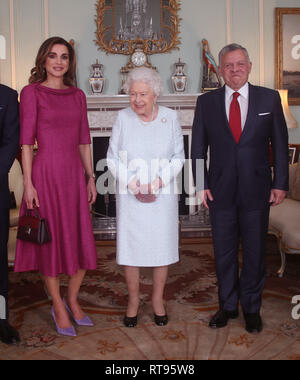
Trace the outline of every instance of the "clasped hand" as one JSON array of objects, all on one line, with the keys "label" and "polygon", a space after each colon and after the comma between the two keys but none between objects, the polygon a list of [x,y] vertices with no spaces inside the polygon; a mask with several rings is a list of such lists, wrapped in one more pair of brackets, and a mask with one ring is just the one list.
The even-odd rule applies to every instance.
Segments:
[{"label": "clasped hand", "polygon": [[162,187],[162,182],[160,178],[158,178],[149,184],[140,184],[139,180],[134,179],[129,183],[128,188],[132,194],[136,197],[137,200],[143,203],[151,203],[155,202],[157,197],[156,194],[158,190]]}]

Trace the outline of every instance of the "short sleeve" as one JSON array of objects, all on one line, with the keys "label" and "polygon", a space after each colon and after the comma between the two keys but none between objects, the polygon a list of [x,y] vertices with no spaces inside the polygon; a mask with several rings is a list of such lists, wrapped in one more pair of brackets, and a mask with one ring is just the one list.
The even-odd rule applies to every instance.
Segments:
[{"label": "short sleeve", "polygon": [[80,129],[79,144],[91,144],[90,130],[88,121],[87,112],[87,103],[85,94],[80,89],[81,105],[81,120]]},{"label": "short sleeve", "polygon": [[37,99],[36,95],[35,86],[31,84],[23,88],[20,95],[20,145],[34,145],[36,137],[37,131]]}]

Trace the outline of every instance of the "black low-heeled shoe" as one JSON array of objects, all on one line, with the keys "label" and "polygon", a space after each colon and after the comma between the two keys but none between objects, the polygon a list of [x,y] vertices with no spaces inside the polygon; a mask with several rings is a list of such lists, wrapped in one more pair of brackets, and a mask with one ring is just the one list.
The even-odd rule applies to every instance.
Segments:
[{"label": "black low-heeled shoe", "polygon": [[2,342],[9,345],[16,345],[20,343],[20,338],[19,334],[16,329],[11,326],[8,322],[7,320],[0,320],[0,342]]},{"label": "black low-heeled shoe", "polygon": [[133,317],[129,317],[125,316],[123,321],[125,326],[131,328],[135,327],[137,324],[137,316]]},{"label": "black low-heeled shoe", "polygon": [[156,324],[156,325],[160,326],[164,326],[168,324],[169,318],[168,320],[168,316],[167,314],[163,316],[159,316],[155,314],[154,315],[154,320]]}]

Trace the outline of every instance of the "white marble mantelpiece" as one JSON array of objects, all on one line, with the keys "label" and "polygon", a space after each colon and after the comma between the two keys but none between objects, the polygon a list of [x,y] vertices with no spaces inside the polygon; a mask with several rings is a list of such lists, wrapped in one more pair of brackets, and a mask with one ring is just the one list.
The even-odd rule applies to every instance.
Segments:
[{"label": "white marble mantelpiece", "polygon": [[[111,96],[105,95],[100,95],[98,96],[87,96],[88,118],[91,131],[109,131],[111,130],[117,115],[118,111],[129,106],[129,95],[115,95]],[[194,110],[197,99],[200,94],[170,94],[166,95],[163,95],[158,98],[158,104],[177,110],[180,123],[181,123],[182,128],[186,129],[191,128],[194,116]]]}]

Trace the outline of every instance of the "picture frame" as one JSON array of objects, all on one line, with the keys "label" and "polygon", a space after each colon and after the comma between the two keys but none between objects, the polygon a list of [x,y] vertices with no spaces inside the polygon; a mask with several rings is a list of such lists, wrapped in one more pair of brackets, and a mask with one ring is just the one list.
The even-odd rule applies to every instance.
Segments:
[{"label": "picture frame", "polygon": [[297,148],[295,147],[289,147],[289,164],[294,164],[295,162]]},{"label": "picture frame", "polygon": [[300,162],[300,144],[289,144],[289,152],[290,164],[296,163]]},{"label": "picture frame", "polygon": [[180,40],[179,35],[180,31],[179,28],[181,19],[179,15],[181,0],[97,0],[96,8],[97,12],[95,20],[97,27],[95,42],[98,48],[110,54],[117,54],[130,55],[134,52],[138,45],[142,45],[142,50],[148,55],[165,53],[175,49],[179,49]]},{"label": "picture frame", "polygon": [[276,47],[275,52],[275,84],[277,89],[288,89],[288,101],[289,105],[300,105],[300,27],[299,29],[300,21],[300,8],[275,8],[276,27],[275,46]]}]

